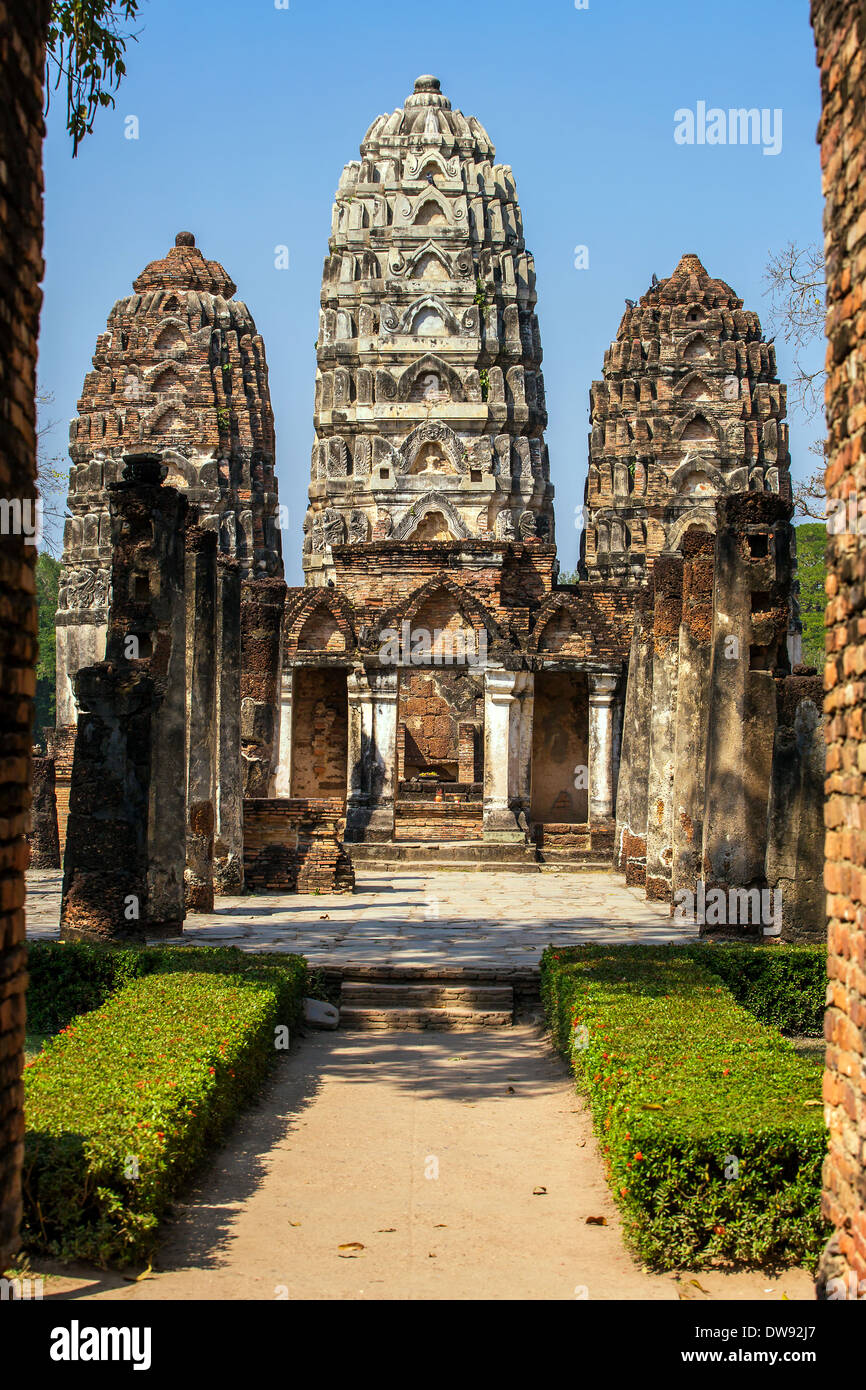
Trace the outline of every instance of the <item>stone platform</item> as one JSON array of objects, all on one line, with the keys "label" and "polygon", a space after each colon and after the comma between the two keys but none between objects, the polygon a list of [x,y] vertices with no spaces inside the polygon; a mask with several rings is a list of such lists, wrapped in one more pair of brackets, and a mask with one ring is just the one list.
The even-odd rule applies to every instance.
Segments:
[{"label": "stone platform", "polygon": [[[547,944],[572,945],[582,942],[659,943],[694,940],[695,931],[670,920],[666,907],[644,900],[638,890],[627,887],[622,876],[609,872],[587,872],[579,875],[416,871],[390,874],[360,867],[355,894],[219,897],[215,913],[189,915],[181,942],[190,945],[229,945],[252,951],[300,952],[316,967],[381,966],[473,969],[534,967]],[[27,932],[30,940],[59,939],[60,872],[33,871],[28,875]]]}]

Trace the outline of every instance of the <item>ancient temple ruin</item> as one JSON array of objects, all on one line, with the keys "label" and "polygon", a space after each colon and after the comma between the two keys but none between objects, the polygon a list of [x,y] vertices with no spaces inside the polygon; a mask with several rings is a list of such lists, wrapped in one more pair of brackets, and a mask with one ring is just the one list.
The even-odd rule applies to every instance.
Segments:
[{"label": "ancient temple ruin", "polygon": [[[534,272],[511,174],[478,121],[454,110],[434,77],[420,77],[401,109],[375,120],[337,189],[322,291],[309,506],[303,532],[304,586],[287,590],[282,578],[264,346],[224,270],[202,256],[187,233],[135,282],[136,295],[114,308],[73,428],[72,518],[66,540],[57,668],[73,694],[59,702],[57,792],[71,785],[74,815],[85,814],[84,771],[111,725],[119,642],[176,620],[183,700],[149,649],[138,652],[155,722],[184,727],[183,792],[175,843],[138,841],[145,882],[157,859],[188,910],[210,910],[219,891],[279,891],[353,885],[352,863],[427,862],[435,851],[490,867],[617,867],[655,899],[672,903],[699,883],[750,889],[783,885],[785,936],[821,931],[820,853],[821,703],[817,676],[801,667],[784,387],[757,317],[691,253],[627,311],[592,394],[586,521],[578,582],[559,585]],[[127,508],[140,516],[146,488],[174,496],[185,559],[177,573],[176,617],[163,610],[172,584],[152,555],[170,543],[155,503],[150,559],[129,568]],[[93,828],[73,827],[65,861],[70,933],[86,927],[87,877]],[[136,766],[144,804],[163,794],[146,758]]]}]

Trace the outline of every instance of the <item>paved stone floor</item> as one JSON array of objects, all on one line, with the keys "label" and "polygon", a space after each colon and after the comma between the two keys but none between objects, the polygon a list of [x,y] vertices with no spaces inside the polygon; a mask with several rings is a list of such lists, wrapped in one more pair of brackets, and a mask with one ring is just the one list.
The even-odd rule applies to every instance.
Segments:
[{"label": "paved stone floor", "polygon": [[[353,895],[299,895],[220,898],[213,915],[193,914],[187,919],[182,940],[188,944],[238,946],[246,950],[299,952],[317,965],[508,966],[536,964],[547,943],[566,945],[581,942],[671,942],[692,939],[695,930],[673,922],[664,907],[648,902],[619,876],[606,872],[531,874],[501,872],[417,871],[394,873],[360,869]],[[50,939],[58,935],[60,873],[33,870],[28,876],[27,928],[30,939]]]}]

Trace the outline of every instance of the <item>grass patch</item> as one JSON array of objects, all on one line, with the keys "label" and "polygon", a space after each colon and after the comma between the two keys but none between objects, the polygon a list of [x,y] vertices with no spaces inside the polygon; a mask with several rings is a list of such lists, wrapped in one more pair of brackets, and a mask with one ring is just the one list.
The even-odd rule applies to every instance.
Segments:
[{"label": "grass patch", "polygon": [[298,1018],[303,991],[304,961],[298,967],[218,974],[213,970],[154,972],[131,982],[93,1011],[72,1020],[25,1070],[25,1103],[28,1126],[23,1177],[25,1250],[65,1260],[86,1260],[102,1266],[130,1264],[152,1257],[159,1222],[172,1198],[204,1160],[245,1103],[256,1094],[275,1055],[275,1029]]},{"label": "grass patch", "polygon": [[788,1041],[736,1003],[728,989],[695,959],[689,947],[596,947],[546,950],[541,964],[542,994],[555,1047],[572,1063],[579,1089],[588,1096],[614,1194],[622,1210],[626,1234],[636,1253],[654,1268],[700,1267],[724,1262],[769,1266],[817,1261],[829,1230],[820,1216],[821,1168],[826,1148],[819,1069],[797,1056]]}]

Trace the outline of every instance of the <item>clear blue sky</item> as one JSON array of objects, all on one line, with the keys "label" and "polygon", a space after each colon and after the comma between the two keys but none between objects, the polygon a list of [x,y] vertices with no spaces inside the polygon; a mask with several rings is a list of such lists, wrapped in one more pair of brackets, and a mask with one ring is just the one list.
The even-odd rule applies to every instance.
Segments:
[{"label": "clear blue sky", "polygon": [[[436,4],[294,0],[283,10],[271,0],[146,0],[115,111],[102,112],[76,160],[71,160],[59,91],[53,100],[46,149],[46,272],[39,385],[56,396],[50,414],[60,420],[50,451],[62,448],[93,349],[112,306],[147,262],[164,254],[179,229],[192,230],[205,254],[225,264],[265,338],[277,432],[277,467],[281,499],[290,509],[292,530],[284,537],[287,580],[299,584],[301,527],[309,478],[318,304],[334,189],[374,117],[401,105],[419,73],[437,74],[454,106],[479,118],[515,175],[528,246],[536,260],[560,559],[570,569],[576,560],[575,508],[581,504],[587,457],[588,392],[621,319],[625,297],[637,298],[686,251],[698,252],[710,273],[730,282],[749,307],[766,317],[763,274],[770,250],[821,239],[822,202],[816,134],[820,92],[806,0],[589,0],[589,10],[576,10],[573,0],[437,0]],[[751,146],[681,147],[673,139],[675,110],[704,101],[710,106],[782,108],[784,143],[777,158]],[[822,433],[822,421],[791,420],[793,474],[811,472],[810,442]],[[290,270],[274,269],[274,246],[290,247]],[[574,270],[574,247],[589,246],[590,270]],[[132,114],[141,122],[138,141],[124,139],[124,120]],[[778,342],[780,376],[789,376],[790,358]]]}]

